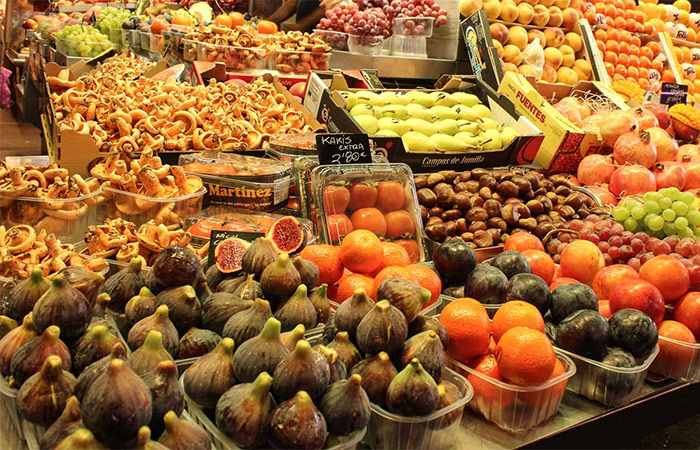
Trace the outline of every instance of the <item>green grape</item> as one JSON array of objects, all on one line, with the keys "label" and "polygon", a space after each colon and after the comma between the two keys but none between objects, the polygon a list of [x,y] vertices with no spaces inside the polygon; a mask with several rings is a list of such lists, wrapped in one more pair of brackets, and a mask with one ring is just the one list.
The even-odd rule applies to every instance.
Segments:
[{"label": "green grape", "polygon": [[615,207],[612,211],[612,215],[615,220],[619,222],[622,222],[630,216],[630,212],[627,208],[618,206],[619,207]]},{"label": "green grape", "polygon": [[676,234],[677,232],[673,222],[665,222],[664,226],[663,227],[663,231],[666,236],[670,236]]},{"label": "green grape", "polygon": [[688,213],[689,209],[687,204],[681,201],[674,201],[672,205],[672,208],[674,212],[675,212],[677,216],[684,216]]},{"label": "green grape", "polygon": [[691,225],[695,227],[699,225],[700,225],[700,212],[698,211],[689,211],[686,217]]},{"label": "green grape", "polygon": [[687,228],[689,223],[688,224],[688,220],[684,217],[677,217],[674,222],[674,227],[678,230],[682,230]]},{"label": "green grape", "polygon": [[680,193],[680,192],[677,188],[673,187],[669,188],[668,189],[668,193],[665,195],[669,198],[674,201],[678,200]]},{"label": "green grape", "polygon": [[660,216],[656,215],[650,215],[647,225],[651,231],[661,231],[663,228],[665,223],[664,219]]},{"label": "green grape", "polygon": [[692,193],[688,192],[681,192],[679,195],[679,200],[687,204],[688,205],[693,205],[695,198],[695,197]]},{"label": "green grape", "polygon": [[630,212],[631,217],[635,219],[636,220],[642,219],[645,215],[645,209],[641,206],[635,206]]},{"label": "green grape", "polygon": [[658,202],[651,200],[644,203],[644,210],[645,210],[647,214],[659,214],[661,210],[659,206]]},{"label": "green grape", "polygon": [[692,238],[693,236],[693,231],[689,228],[683,228],[685,229],[678,230],[677,234],[680,239],[688,237]]},{"label": "green grape", "polygon": [[635,232],[637,229],[639,225],[637,220],[631,217],[628,217],[628,218],[624,220],[624,226],[627,231]]},{"label": "green grape", "polygon": [[657,192],[646,192],[643,196],[644,201],[646,202],[653,201],[658,202],[662,197],[662,195]]},{"label": "green grape", "polygon": [[665,209],[670,208],[671,204],[672,206],[672,201],[671,199],[667,197],[664,197],[658,201],[659,205],[661,209]]},{"label": "green grape", "polygon": [[674,210],[670,209],[666,209],[662,212],[662,216],[665,221],[670,222],[676,219],[676,214]]},{"label": "green grape", "polygon": [[659,216],[656,214],[648,214],[644,217],[643,221],[645,226],[648,227],[649,227],[649,220],[653,218],[654,217]]}]

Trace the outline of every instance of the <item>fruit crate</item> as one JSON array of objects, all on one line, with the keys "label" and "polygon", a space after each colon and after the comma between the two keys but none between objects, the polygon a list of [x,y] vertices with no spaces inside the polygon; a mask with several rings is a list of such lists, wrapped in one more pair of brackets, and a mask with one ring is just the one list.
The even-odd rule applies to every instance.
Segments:
[{"label": "fruit crate", "polygon": [[134,223],[137,227],[150,220],[154,220],[158,223],[163,223],[170,225],[184,222],[184,218],[201,210],[204,197],[208,190],[204,187],[191,194],[179,197],[167,198],[156,198],[107,187],[104,187],[102,193],[105,199],[106,209],[106,217],[115,218],[119,217]]},{"label": "fruit crate", "polygon": [[[184,372],[180,379],[180,386],[186,401],[186,411],[193,419],[193,421],[205,429],[212,439],[212,447],[216,450],[230,450],[239,449],[239,447],[221,431],[207,414],[199,405],[187,396],[184,387]],[[367,430],[366,428],[357,431],[347,436],[341,437],[334,439],[335,445],[325,448],[325,450],[352,450],[356,448],[358,443],[362,440]]]},{"label": "fruit crate", "polygon": [[468,404],[472,410],[482,415],[485,419],[510,432],[524,432],[534,427],[556,415],[565,392],[567,383],[576,373],[576,367],[573,361],[565,355],[557,351],[557,357],[564,367],[564,373],[538,386],[527,387],[519,386],[494,379],[478,372],[468,366],[448,357],[447,365],[466,377],[473,387],[474,391],[474,399]]},{"label": "fruit crate", "polygon": [[567,385],[567,389],[609,407],[617,407],[627,405],[638,396],[643,385],[647,373],[659,350],[658,344],[650,355],[639,365],[633,368],[619,368],[577,355],[562,349],[556,348],[557,351],[571,358],[576,366],[576,373]]},{"label": "fruit crate", "polygon": [[268,55],[266,59],[267,63],[267,69],[276,70],[284,74],[290,74],[305,75],[310,74],[312,70],[329,70],[332,54],[331,52],[325,53],[315,53],[307,51],[283,50],[276,50]]},{"label": "fruit crate", "polygon": [[700,343],[689,343],[680,341],[662,336],[659,336],[659,344],[664,347],[664,351],[659,353],[652,363],[647,378],[653,381],[658,381],[669,378],[691,383],[696,383],[700,382]]}]

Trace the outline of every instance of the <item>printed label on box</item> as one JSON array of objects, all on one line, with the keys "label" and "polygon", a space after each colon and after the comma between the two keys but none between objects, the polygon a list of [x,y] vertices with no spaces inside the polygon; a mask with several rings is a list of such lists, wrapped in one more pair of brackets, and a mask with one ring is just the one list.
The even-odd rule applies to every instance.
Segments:
[{"label": "printed label on box", "polygon": [[274,183],[260,188],[240,186],[232,187],[214,183],[204,182],[204,185],[207,189],[207,194],[205,195],[203,207],[214,205],[223,205],[253,210],[270,210],[275,206],[288,198],[289,190],[276,189]]}]

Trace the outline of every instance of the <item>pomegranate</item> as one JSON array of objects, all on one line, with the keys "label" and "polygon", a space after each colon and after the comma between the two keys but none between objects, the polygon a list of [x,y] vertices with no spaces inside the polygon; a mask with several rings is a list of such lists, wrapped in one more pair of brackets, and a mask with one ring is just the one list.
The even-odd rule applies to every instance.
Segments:
[{"label": "pomegranate", "polygon": [[671,187],[675,187],[680,190],[683,190],[686,183],[686,171],[682,164],[674,161],[667,161],[663,163],[658,163],[653,167],[653,172],[656,182],[657,189]]},{"label": "pomegranate", "polygon": [[653,173],[643,166],[639,165],[629,165],[618,168],[611,177],[610,184],[610,190],[612,194],[619,197],[632,195],[652,191],[656,191],[656,183]]},{"label": "pomegranate", "polygon": [[600,122],[600,134],[605,145],[612,148],[619,137],[623,134],[638,129],[638,122],[634,115],[628,111],[616,110],[604,116],[604,117]]},{"label": "pomegranate", "polygon": [[580,126],[582,123],[582,118],[580,113],[578,109],[567,102],[560,102],[556,104],[555,103],[554,108],[560,113],[577,126]]},{"label": "pomegranate", "polygon": [[657,161],[676,161],[679,151],[678,143],[666,130],[659,127],[653,127],[646,130],[649,134],[652,142],[657,152]]},{"label": "pomegranate", "polygon": [[579,164],[577,172],[577,176],[580,182],[588,186],[599,185],[604,183],[608,183],[612,174],[616,169],[609,155],[592,154],[585,157]]},{"label": "pomegranate", "polygon": [[605,117],[605,115],[601,114],[595,114],[590,116],[582,121],[582,125],[581,127],[584,132],[590,133],[599,134],[600,130],[600,125]]},{"label": "pomegranate", "polygon": [[558,103],[567,103],[577,109],[582,119],[584,120],[590,116],[591,116],[592,112],[590,108],[586,102],[580,98],[576,97],[568,96],[570,97],[565,97],[561,99]]},{"label": "pomegranate", "polygon": [[696,144],[685,144],[681,146],[680,145],[676,161],[683,162],[700,161],[700,147]]},{"label": "pomegranate", "polygon": [[616,197],[610,192],[607,185],[601,186],[585,186],[588,190],[595,194],[602,203],[607,206],[616,206],[618,202]]},{"label": "pomegranate", "polygon": [[651,112],[641,107],[631,110],[637,120],[638,124],[639,130],[646,130],[654,127],[658,127],[658,121],[655,115]]},{"label": "pomegranate", "polygon": [[686,173],[686,182],[684,188],[687,190],[700,188],[700,161],[693,161],[689,162],[683,163]]},{"label": "pomegranate", "polygon": [[618,138],[614,145],[614,149],[613,153],[615,160],[618,164],[640,164],[647,168],[651,168],[656,161],[657,154],[656,149],[650,138],[650,134],[646,131],[633,131],[623,134]]},{"label": "pomegranate", "polygon": [[665,106],[657,103],[648,103],[641,106],[647,110],[654,114],[658,122],[658,127],[664,129],[668,129],[671,124],[671,118]]}]

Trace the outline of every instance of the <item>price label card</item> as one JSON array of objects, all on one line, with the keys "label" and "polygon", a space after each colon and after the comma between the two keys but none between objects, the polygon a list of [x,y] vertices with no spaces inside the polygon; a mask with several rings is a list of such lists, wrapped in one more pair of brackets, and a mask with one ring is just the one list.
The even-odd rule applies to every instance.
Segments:
[{"label": "price label card", "polygon": [[368,136],[365,134],[355,134],[344,133],[340,134],[317,134],[316,139],[320,165],[347,164],[359,164],[372,163],[372,158],[371,149]]},{"label": "price label card", "polygon": [[238,238],[251,243],[256,239],[265,235],[264,233],[252,232],[246,232],[223,230],[211,230],[210,244],[207,264],[210,266],[215,263],[215,256],[217,247],[224,241],[229,238]]},{"label": "price label card", "polygon": [[669,83],[662,83],[661,90],[660,99],[660,103],[665,105],[672,106],[676,104],[683,103],[687,103],[688,86],[683,84]]}]

